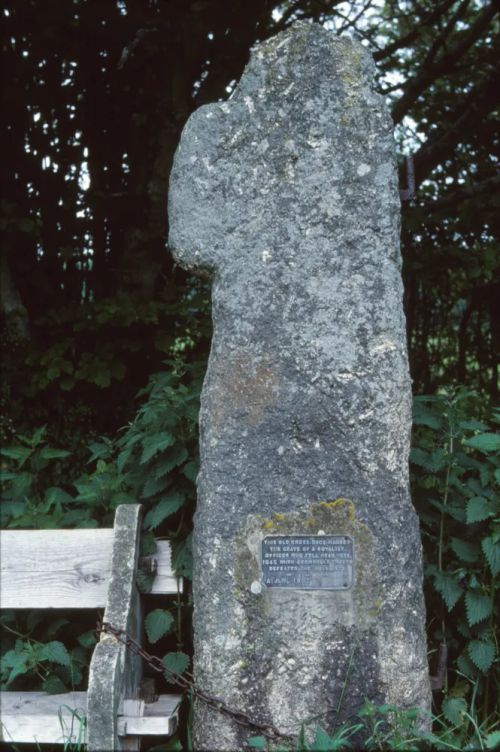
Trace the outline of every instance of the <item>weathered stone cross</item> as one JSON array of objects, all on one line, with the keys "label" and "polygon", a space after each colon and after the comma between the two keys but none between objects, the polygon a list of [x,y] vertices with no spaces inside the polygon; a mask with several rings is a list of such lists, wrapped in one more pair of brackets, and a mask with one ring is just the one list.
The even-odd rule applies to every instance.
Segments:
[{"label": "weathered stone cross", "polygon": [[[357,41],[339,37],[315,24],[299,23],[256,49],[230,101],[200,108],[187,123],[175,160],[170,189],[170,246],[183,267],[212,275],[214,334],[201,407],[201,466],[194,549],[195,671],[200,688],[259,719],[291,732],[313,717],[325,728],[357,711],[364,698],[426,708],[429,700],[419,528],[407,489],[411,393],[407,362],[399,245],[399,200],[392,123],[383,99],[374,91],[372,58]],[[199,704],[194,725],[198,749],[239,749],[251,732]]]}]

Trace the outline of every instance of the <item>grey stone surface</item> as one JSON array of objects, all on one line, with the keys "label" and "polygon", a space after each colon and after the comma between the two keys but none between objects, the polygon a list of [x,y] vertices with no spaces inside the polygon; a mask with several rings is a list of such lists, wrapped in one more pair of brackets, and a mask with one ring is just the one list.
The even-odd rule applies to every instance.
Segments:
[{"label": "grey stone surface", "polygon": [[[429,703],[419,527],[407,488],[411,398],[405,338],[399,244],[399,200],[392,124],[385,102],[373,89],[373,60],[359,42],[337,36],[316,25],[299,23],[255,49],[231,101],[202,107],[187,122],[175,160],[169,193],[170,243],[176,259],[186,268],[212,276],[214,335],[201,406],[201,466],[194,542],[195,670],[198,683],[206,691],[287,732],[313,717],[326,729],[357,710],[365,698],[427,708]],[[354,587],[346,592],[265,589],[261,583],[259,553],[262,536],[269,534],[350,534],[354,540],[355,562]],[[197,749],[241,749],[249,732],[200,704],[196,709],[195,738]]]}]

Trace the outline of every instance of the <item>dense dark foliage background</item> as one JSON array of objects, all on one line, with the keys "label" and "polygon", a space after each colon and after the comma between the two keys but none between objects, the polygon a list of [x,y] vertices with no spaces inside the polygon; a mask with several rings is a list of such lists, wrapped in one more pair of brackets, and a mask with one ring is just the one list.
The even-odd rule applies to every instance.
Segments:
[{"label": "dense dark foliage background", "polygon": [[374,2],[234,0],[4,0],[2,88],[3,136],[2,247],[2,314],[7,327],[3,397],[15,423],[47,421],[77,437],[90,430],[109,431],[123,424],[130,415],[132,397],[180,337],[186,338],[194,359],[206,355],[209,335],[207,290],[174,267],[166,248],[167,226],[166,200],[170,165],[183,126],[190,113],[205,102],[227,97],[247,61],[251,45],[302,17],[329,24],[340,33],[358,31],[376,57],[380,88],[391,98],[401,155],[414,154],[418,196],[403,208],[403,234],[408,330],[415,392],[431,392],[442,384],[465,382],[494,397],[498,395],[499,306],[498,257],[500,179],[496,173],[500,147],[498,109],[500,41],[498,0],[438,0]]},{"label": "dense dark foliage background", "polygon": [[[189,574],[188,534],[195,494],[197,394],[210,343],[210,295],[208,285],[175,267],[167,249],[167,194],[170,165],[183,127],[191,112],[204,103],[228,97],[256,41],[267,38],[300,18],[327,24],[337,33],[358,33],[375,56],[379,88],[391,101],[401,165],[401,188],[407,188],[406,156],[413,155],[416,195],[403,204],[402,242],[409,349],[415,394],[448,394],[421,404],[416,413],[418,450],[414,455],[414,497],[421,515],[432,594],[428,599],[431,646],[447,640],[454,662],[461,656],[465,687],[446,718],[461,718],[463,697],[481,697],[483,719],[490,718],[494,702],[492,670],[495,652],[493,605],[494,582],[500,568],[500,531],[493,524],[499,479],[498,444],[487,421],[491,404],[497,399],[500,341],[500,236],[499,0],[68,0],[4,0],[2,87],[3,184],[1,206],[2,421],[0,425],[7,496],[6,525],[37,527],[108,524],[116,504],[141,499],[148,510],[144,531],[162,530],[173,539],[178,571]],[[84,634],[74,654],[83,666],[92,640]],[[68,682],[64,660],[46,680]],[[177,634],[177,648],[188,650],[190,638]],[[446,614],[462,609],[458,628]],[[31,671],[25,660],[20,675]],[[461,685],[457,674],[449,687]],[[476,549],[466,545],[475,535]]]}]

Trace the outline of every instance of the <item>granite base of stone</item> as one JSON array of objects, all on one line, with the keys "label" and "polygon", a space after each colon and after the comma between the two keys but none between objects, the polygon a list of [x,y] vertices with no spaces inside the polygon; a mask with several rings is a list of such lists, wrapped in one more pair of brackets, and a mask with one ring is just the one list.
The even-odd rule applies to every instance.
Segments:
[{"label": "granite base of stone", "polygon": [[[198,643],[196,680],[204,690],[220,696],[222,686],[224,700],[236,709],[251,710],[251,717],[260,723],[272,723],[285,735],[298,735],[302,723],[312,729],[317,725],[330,732],[342,722],[353,722],[366,699],[376,704],[390,703],[402,708],[426,708],[429,695],[428,669],[421,627],[422,605],[420,588],[407,580],[408,559],[420,553],[400,546],[405,536],[403,519],[388,523],[383,538],[378,538],[358,517],[355,500],[342,499],[313,503],[307,509],[293,513],[277,513],[268,518],[253,514],[232,544],[216,536],[211,556],[231,564],[226,577],[221,577],[219,593],[195,594],[195,620],[205,633],[213,629],[213,640]],[[311,590],[268,588],[262,583],[262,541],[274,537],[310,537],[346,536],[353,542],[353,585],[347,590]],[[202,743],[197,749],[242,750],[248,738],[258,733],[236,723],[202,703],[197,704],[195,735]],[[388,550],[399,551],[398,555],[383,556]]]}]

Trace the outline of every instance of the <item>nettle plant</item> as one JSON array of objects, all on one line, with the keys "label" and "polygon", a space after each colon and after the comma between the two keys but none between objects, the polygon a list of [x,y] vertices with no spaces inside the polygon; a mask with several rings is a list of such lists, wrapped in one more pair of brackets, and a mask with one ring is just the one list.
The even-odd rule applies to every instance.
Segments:
[{"label": "nettle plant", "polygon": [[[168,370],[151,376],[147,386],[138,394],[140,405],[133,421],[115,438],[103,438],[90,444],[89,471],[70,481],[71,459],[69,451],[50,446],[46,439],[46,429],[39,429],[31,436],[18,436],[16,445],[2,449],[2,528],[29,528],[92,527],[112,525],[114,511],[119,504],[140,502],[145,507],[141,540],[141,555],[155,553],[155,538],[164,537],[171,541],[173,566],[179,576],[191,578],[191,522],[196,493],[195,484],[198,464],[197,451],[197,426],[202,370],[195,366],[186,366],[177,361],[168,361]],[[1,681],[3,689],[27,683],[54,693],[77,688],[85,684],[85,672],[95,640],[93,625],[95,614],[89,616],[89,623],[75,627],[65,615],[48,618],[47,614],[38,612],[23,613],[10,611],[1,615],[2,635]],[[145,628],[149,641],[170,648],[164,658],[166,669],[181,674],[189,664],[189,658],[184,649],[190,633],[184,628],[189,612],[188,598],[179,596],[173,610],[155,609],[146,614]],[[151,577],[138,571],[138,586],[146,594],[150,586]]]},{"label": "nettle plant", "polygon": [[446,644],[449,651],[448,668],[440,710],[465,743],[471,733],[476,736],[475,743],[479,744],[484,727],[492,728],[500,722],[496,703],[500,682],[498,651],[500,615],[500,605],[495,597],[500,570],[500,434],[498,430],[500,411],[494,409],[488,419],[476,419],[480,406],[478,397],[470,392],[458,391],[454,394],[429,397],[417,397],[414,402],[414,446],[411,453],[413,496],[420,517],[424,548],[428,627],[432,651],[437,653],[438,645]]}]

